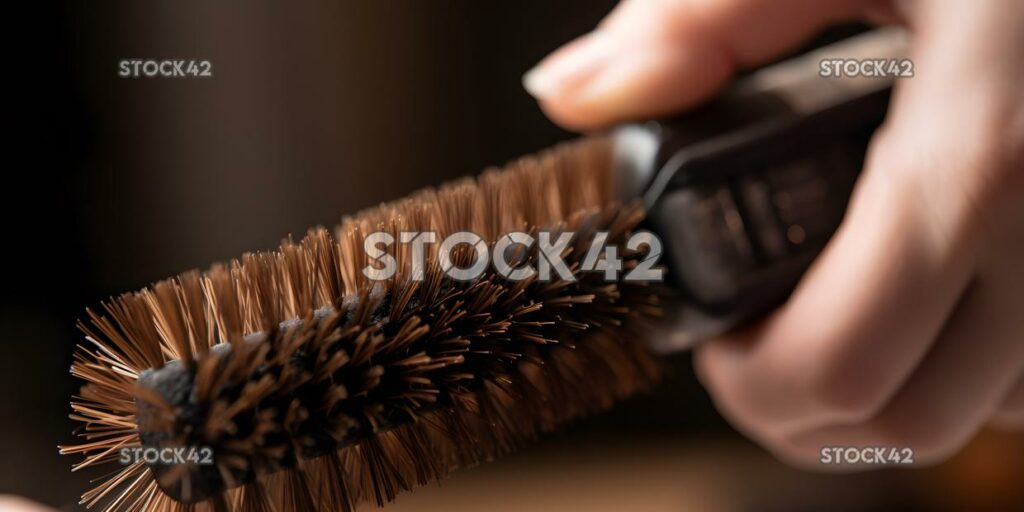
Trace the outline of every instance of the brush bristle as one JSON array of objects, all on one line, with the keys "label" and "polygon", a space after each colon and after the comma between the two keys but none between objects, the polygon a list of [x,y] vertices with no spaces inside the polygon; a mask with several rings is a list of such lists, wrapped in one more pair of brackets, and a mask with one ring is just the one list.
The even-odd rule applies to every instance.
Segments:
[{"label": "brush bristle", "polygon": [[[578,271],[595,232],[608,231],[608,243],[618,245],[625,269],[635,266],[642,256],[621,246],[643,217],[641,209],[613,202],[608,141],[595,138],[561,146],[534,157],[346,218],[334,234],[318,227],[297,243],[285,241],[277,251],[250,254],[204,273],[192,271],[113,300],[81,326],[91,346],[79,346],[71,372],[86,381],[71,407],[85,442],[60,448],[62,452],[86,455],[74,469],[117,461],[120,448],[195,447],[212,451],[212,465],[133,462],[82,496],[86,506],[103,504],[106,510],[183,510],[197,504],[215,510],[311,510],[352,510],[356,502],[368,500],[382,506],[398,493],[514,450],[528,440],[567,421],[608,408],[616,401],[653,385],[660,370],[639,333],[639,321],[659,313],[657,290],[641,282],[605,282],[600,275]],[[423,281],[411,280],[408,249],[392,246],[399,272],[389,281],[373,282],[360,272],[370,262],[362,250],[366,233],[434,230],[440,238],[458,231],[473,231],[492,244],[503,233],[540,229],[574,231],[564,258],[578,279],[571,281],[508,280],[490,271],[467,283],[446,278],[437,259],[427,255]],[[455,250],[456,265],[472,262],[472,252]],[[536,250],[521,252],[522,262],[537,262]]]}]

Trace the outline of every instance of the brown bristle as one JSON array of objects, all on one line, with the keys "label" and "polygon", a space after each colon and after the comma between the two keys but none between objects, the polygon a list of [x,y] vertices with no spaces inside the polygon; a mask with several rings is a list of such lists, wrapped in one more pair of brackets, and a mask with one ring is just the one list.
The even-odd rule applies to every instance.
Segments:
[{"label": "brown bristle", "polygon": [[[350,511],[359,500],[384,505],[398,493],[514,450],[526,441],[569,420],[607,408],[617,400],[649,387],[659,376],[659,367],[638,333],[637,321],[659,311],[657,292],[643,282],[605,282],[602,275],[578,271],[595,232],[607,231],[628,270],[642,256],[622,246],[643,215],[639,207],[618,205],[612,198],[609,143],[601,137],[561,146],[530,158],[345,218],[335,234],[315,228],[297,243],[287,239],[276,252],[252,253],[203,273],[189,272],[111,301],[82,327],[90,344],[78,348],[71,373],[86,381],[72,405],[73,418],[83,423],[81,444],[60,447],[62,452],[86,455],[76,468],[117,461],[120,448],[206,447],[212,454],[213,465],[133,463],[82,496],[86,505],[104,504],[105,510],[171,510],[197,504],[209,510],[296,511],[317,504],[328,510]],[[440,240],[456,231],[472,231],[491,243],[508,232],[575,231],[564,256],[576,281],[508,280],[490,270],[469,283],[450,280],[428,250],[422,281],[413,281],[408,246],[391,245],[399,271],[390,281],[372,282],[360,271],[371,262],[363,250],[364,236],[373,232],[434,231]],[[472,261],[472,252],[455,250],[454,259],[460,267]],[[534,250],[520,252],[521,261],[534,263],[542,256]]]}]

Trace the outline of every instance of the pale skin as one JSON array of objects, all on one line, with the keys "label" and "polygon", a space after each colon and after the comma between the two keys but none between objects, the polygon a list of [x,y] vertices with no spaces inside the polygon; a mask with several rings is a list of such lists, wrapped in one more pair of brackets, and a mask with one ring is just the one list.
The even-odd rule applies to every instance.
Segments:
[{"label": "pale skin", "polygon": [[949,458],[986,426],[1009,429],[1024,428],[1024,3],[1017,0],[960,1],[794,0],[625,0],[592,32],[556,51],[528,73],[523,82],[552,120],[570,129],[586,130],[679,112],[716,92],[736,70],[753,67],[795,47],[831,23],[859,19],[907,25],[913,33],[910,53],[916,76],[898,81],[887,119],[873,139],[863,173],[842,226],[785,305],[755,325],[703,345],[695,355],[697,373],[719,409],[739,430],[787,462],[812,469],[827,469],[819,463],[820,449],[829,446],[912,447],[917,465],[933,464]]}]

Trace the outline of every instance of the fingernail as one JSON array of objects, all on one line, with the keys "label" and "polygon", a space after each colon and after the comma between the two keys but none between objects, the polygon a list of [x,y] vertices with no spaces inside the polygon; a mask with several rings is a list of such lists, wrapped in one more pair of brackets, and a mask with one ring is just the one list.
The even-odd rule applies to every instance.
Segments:
[{"label": "fingernail", "polygon": [[570,90],[583,86],[603,69],[611,59],[614,48],[609,36],[599,32],[595,32],[581,37],[564,46],[546,58],[523,76],[523,86],[530,94],[539,99],[545,99],[564,94]]}]

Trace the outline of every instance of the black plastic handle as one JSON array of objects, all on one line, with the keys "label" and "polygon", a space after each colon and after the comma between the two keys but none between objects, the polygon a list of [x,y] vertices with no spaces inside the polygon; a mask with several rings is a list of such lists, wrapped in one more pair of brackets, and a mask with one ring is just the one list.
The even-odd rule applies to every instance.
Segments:
[{"label": "black plastic handle", "polygon": [[654,168],[659,169],[646,189],[650,228],[661,235],[670,278],[689,304],[711,315],[742,321],[766,312],[785,300],[801,276],[839,226],[865,155],[870,136],[883,120],[888,103],[889,89],[884,88],[808,114],[789,107],[784,98],[768,93],[718,99],[685,116],[656,124],[660,145]]}]

